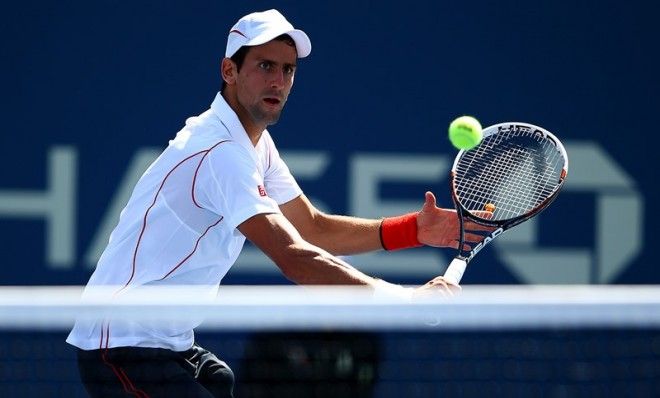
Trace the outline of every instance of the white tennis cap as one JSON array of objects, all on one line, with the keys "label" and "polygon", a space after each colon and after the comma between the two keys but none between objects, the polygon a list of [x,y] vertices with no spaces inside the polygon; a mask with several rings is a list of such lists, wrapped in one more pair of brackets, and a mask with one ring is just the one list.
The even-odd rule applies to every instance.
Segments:
[{"label": "white tennis cap", "polygon": [[228,38],[225,56],[231,58],[242,46],[253,46],[263,44],[283,34],[289,35],[295,43],[297,51],[298,58],[303,58],[309,55],[311,51],[311,43],[309,38],[306,33],[301,30],[295,29],[285,18],[281,13],[274,9],[268,11],[251,13],[241,18],[232,28],[229,33]]}]

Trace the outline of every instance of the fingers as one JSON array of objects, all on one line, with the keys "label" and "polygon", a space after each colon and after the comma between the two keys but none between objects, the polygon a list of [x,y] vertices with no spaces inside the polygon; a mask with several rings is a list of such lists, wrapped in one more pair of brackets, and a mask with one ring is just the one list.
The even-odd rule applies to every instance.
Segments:
[{"label": "fingers", "polygon": [[434,209],[436,206],[436,199],[433,193],[429,191],[428,190],[425,194],[425,198],[424,209]]},{"label": "fingers", "polygon": [[494,213],[492,211],[488,211],[484,210],[485,211],[471,211],[472,214],[476,216],[484,219],[488,219],[488,220],[492,219]]},{"label": "fingers", "polygon": [[[455,249],[458,249],[459,241],[457,240],[455,240],[451,242],[447,247]],[[472,250],[472,247],[468,244],[464,243],[462,249],[464,251],[468,252]]]},{"label": "fingers", "polygon": [[457,294],[461,291],[461,287],[448,281],[442,276],[438,276],[424,285],[415,289],[413,293],[413,297],[414,299],[438,297],[445,298],[451,297]]},{"label": "fingers", "polygon": [[464,226],[465,231],[466,230],[477,231],[492,231],[496,229],[495,227],[482,225],[471,221],[467,221]]},{"label": "fingers", "polygon": [[460,290],[461,288],[459,285],[452,282],[447,279],[443,276],[437,276],[432,280],[427,283],[431,284],[435,286],[440,285],[441,285],[449,288],[453,290],[457,290],[456,289]]},{"label": "fingers", "polygon": [[[480,235],[468,234],[466,234],[465,239],[465,241],[462,248],[463,251],[471,251],[473,246],[478,243],[482,241],[484,237]],[[448,246],[455,249],[458,249],[459,242],[458,240],[455,240]],[[469,242],[470,243],[465,243],[465,242]]]},{"label": "fingers", "polygon": [[479,234],[469,233],[466,232],[464,236],[464,241],[470,243],[476,243],[480,242],[484,240],[484,235]]}]

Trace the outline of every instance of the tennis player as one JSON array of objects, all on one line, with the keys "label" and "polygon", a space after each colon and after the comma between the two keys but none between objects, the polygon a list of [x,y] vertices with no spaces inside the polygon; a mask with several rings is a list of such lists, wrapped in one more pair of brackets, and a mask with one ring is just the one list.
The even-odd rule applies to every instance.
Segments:
[{"label": "tennis player", "polygon": [[[191,118],[139,180],[86,288],[86,292],[98,286],[113,286],[115,298],[144,286],[195,285],[214,296],[222,279],[238,257],[246,238],[269,256],[287,278],[298,284],[353,284],[370,286],[376,294],[400,296],[405,299],[433,292],[451,294],[451,288],[441,276],[415,289],[402,287],[365,275],[336,256],[386,249],[391,250],[428,245],[443,247],[457,247],[458,227],[454,211],[437,207],[433,194],[427,191],[424,204],[419,212],[378,220],[325,214],[314,207],[305,196],[279,154],[267,127],[277,122],[292,88],[298,60],[311,54],[311,42],[303,31],[295,29],[276,9],[247,15],[240,19],[229,31],[225,56],[221,63],[222,88],[206,112]],[[154,323],[100,319],[96,321],[78,321],[66,341],[77,347],[81,379],[92,397],[134,396],[209,397],[232,397],[234,377],[229,365],[195,343],[193,330],[200,322]],[[469,223],[468,229],[479,230],[478,226]],[[468,233],[468,242],[478,238]]]}]

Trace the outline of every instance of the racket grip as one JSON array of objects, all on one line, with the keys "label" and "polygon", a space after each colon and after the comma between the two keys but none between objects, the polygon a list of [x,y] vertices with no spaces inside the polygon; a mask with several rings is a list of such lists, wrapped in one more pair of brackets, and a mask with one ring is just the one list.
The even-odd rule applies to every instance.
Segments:
[{"label": "racket grip", "polygon": [[444,274],[444,278],[450,283],[454,284],[458,286],[466,269],[467,263],[464,259],[454,258],[449,265]]}]

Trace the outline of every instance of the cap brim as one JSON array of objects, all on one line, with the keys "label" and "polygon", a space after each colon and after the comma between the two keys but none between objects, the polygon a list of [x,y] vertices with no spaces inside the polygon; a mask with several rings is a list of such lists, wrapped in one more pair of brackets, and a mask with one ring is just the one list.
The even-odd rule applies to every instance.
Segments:
[{"label": "cap brim", "polygon": [[271,31],[269,34],[260,35],[246,42],[243,46],[254,46],[263,44],[268,42],[281,35],[286,34],[292,38],[296,46],[297,54],[298,58],[303,58],[308,56],[311,52],[311,42],[306,33],[298,29],[281,31],[276,34]]},{"label": "cap brim", "polygon": [[304,58],[308,56],[311,52],[311,42],[308,36],[301,30],[295,29],[292,31],[286,33],[292,37],[296,45],[298,56],[298,58]]}]

